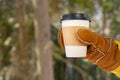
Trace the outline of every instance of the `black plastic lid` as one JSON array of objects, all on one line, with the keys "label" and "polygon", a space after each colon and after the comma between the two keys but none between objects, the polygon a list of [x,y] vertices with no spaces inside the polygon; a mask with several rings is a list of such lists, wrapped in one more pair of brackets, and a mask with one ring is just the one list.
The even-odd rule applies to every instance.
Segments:
[{"label": "black plastic lid", "polygon": [[90,19],[87,14],[83,13],[69,13],[71,14],[67,14],[63,15],[61,21],[66,20],[86,20],[90,21]]}]

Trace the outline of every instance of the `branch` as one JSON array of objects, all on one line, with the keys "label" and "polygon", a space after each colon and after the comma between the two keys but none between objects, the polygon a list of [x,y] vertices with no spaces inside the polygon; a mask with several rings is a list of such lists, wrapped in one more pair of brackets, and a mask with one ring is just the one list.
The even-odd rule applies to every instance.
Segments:
[{"label": "branch", "polygon": [[73,69],[77,71],[82,75],[83,79],[87,78],[88,76],[89,78],[89,80],[91,79],[92,80],[92,77],[87,75],[89,74],[87,72],[87,74],[81,69],[77,66],[73,64],[64,58],[59,55],[57,54],[59,53],[53,53],[53,56],[57,59],[61,61],[66,63],[66,65],[67,63],[69,67],[71,65]]}]

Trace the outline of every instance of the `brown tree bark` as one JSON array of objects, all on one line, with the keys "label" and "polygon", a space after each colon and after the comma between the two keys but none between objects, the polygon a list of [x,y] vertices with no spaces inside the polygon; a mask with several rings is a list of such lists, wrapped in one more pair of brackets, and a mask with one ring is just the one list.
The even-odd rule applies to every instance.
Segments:
[{"label": "brown tree bark", "polygon": [[35,48],[37,59],[37,63],[36,61],[37,66],[37,70],[38,80],[54,80],[53,69],[52,55],[51,46],[51,40],[50,27],[50,23],[49,14],[48,10],[49,12],[48,1],[46,0],[33,0],[33,4],[35,12],[35,20],[34,18],[35,26],[35,32],[36,48]]},{"label": "brown tree bark", "polygon": [[18,47],[17,45],[16,53],[12,53],[12,63],[8,70],[7,69],[5,80],[33,80],[34,69],[33,68],[34,65],[30,63],[31,59],[30,54],[31,56],[30,51],[32,52],[32,50],[29,50],[29,47],[31,47],[27,45],[31,43],[27,42],[26,41],[28,35],[25,33],[25,29],[24,16],[24,0],[17,0],[17,2],[18,8],[16,9],[17,17],[19,25],[18,34]]}]

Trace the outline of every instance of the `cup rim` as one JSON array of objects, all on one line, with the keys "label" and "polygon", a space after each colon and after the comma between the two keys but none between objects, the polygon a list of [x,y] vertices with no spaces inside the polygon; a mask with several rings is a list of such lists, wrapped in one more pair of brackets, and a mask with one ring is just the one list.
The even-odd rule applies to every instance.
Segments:
[{"label": "cup rim", "polygon": [[69,14],[64,14],[62,17],[61,21],[60,22],[64,21],[65,20],[88,20],[90,23],[91,21],[87,14],[85,13],[67,13]]}]

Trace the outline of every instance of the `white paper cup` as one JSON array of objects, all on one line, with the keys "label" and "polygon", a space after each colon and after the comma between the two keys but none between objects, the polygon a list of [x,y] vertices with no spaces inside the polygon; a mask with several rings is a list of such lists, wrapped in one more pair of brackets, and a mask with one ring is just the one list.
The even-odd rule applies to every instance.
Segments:
[{"label": "white paper cup", "polygon": [[87,45],[86,47],[83,43],[79,43],[81,42],[77,39],[76,33],[78,29],[85,28],[89,28],[89,20],[84,20],[78,19],[80,20],[76,19],[78,20],[75,19],[71,19],[73,20],[62,20],[62,26],[63,38],[65,46],[66,57],[75,57],[73,58],[78,57],[86,57],[87,51]]}]

